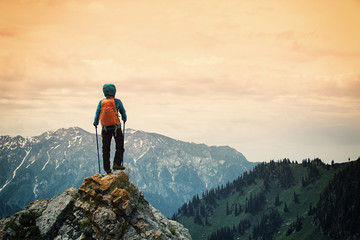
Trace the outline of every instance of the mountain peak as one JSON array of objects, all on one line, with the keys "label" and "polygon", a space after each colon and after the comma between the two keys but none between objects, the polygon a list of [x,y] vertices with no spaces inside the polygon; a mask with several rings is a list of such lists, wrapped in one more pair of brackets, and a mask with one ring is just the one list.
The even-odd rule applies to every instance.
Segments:
[{"label": "mountain peak", "polygon": [[49,200],[38,200],[25,207],[25,209],[9,217],[0,220],[0,239],[26,238],[37,239],[133,239],[191,239],[188,230],[178,223],[168,219],[156,209],[145,199],[143,194],[134,184],[130,182],[128,176],[123,172],[115,172],[115,173],[104,175],[97,174],[86,178],[79,189],[71,188]]}]

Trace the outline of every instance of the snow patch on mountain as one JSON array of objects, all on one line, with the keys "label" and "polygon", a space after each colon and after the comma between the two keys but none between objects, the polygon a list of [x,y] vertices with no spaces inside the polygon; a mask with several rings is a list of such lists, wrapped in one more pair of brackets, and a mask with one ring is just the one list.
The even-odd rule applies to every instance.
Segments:
[{"label": "snow patch on mountain", "polygon": [[33,190],[33,192],[36,199],[38,195],[37,196],[38,191],[37,187],[38,189],[38,178],[39,177],[35,176],[35,184]]},{"label": "snow patch on mountain", "polygon": [[11,179],[6,181],[6,183],[2,186],[4,187],[0,188],[0,192],[16,177],[16,173],[18,169],[22,166],[24,162],[31,150],[31,149],[28,151],[26,151],[26,155],[25,156],[22,160],[19,166],[13,171],[13,175]]},{"label": "snow patch on mountain", "polygon": [[46,162],[41,170],[42,171],[43,171],[50,161],[51,158],[49,154],[49,151],[46,152],[47,156],[47,162]]}]

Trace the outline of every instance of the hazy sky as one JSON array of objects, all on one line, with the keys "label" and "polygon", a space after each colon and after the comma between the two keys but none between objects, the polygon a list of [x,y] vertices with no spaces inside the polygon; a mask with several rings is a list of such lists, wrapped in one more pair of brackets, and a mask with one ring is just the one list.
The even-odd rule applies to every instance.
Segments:
[{"label": "hazy sky", "polygon": [[117,87],[117,97],[123,101],[128,115],[127,127],[163,134],[176,139],[210,145],[228,145],[237,149],[250,161],[263,161],[276,160],[287,157],[294,160],[319,157],[326,161],[342,162],[360,157],[360,0],[320,0],[312,1],[296,0],[292,1],[282,0],[113,0],[0,0],[0,108],[1,114],[0,135],[11,135],[36,136],[46,131],[66,127],[78,126],[95,133],[92,123],[98,101],[103,98],[102,87],[103,83],[114,83]]}]

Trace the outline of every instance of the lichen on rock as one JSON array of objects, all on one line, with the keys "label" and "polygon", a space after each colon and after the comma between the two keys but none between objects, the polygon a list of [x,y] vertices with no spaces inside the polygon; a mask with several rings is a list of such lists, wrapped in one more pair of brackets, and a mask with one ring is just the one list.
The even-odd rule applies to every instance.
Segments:
[{"label": "lichen on rock", "polygon": [[[167,218],[157,210],[145,199],[143,194],[135,185],[130,182],[128,176],[122,171],[104,175],[97,174],[86,178],[79,189],[71,188],[49,200],[42,200],[33,202],[22,211],[0,221],[0,239],[12,239],[20,237],[32,237],[32,239],[54,239],[58,240],[73,239],[81,240],[84,239],[97,239],[101,240],[116,239],[192,239],[187,229],[180,224]],[[25,221],[28,226],[24,225]]]}]

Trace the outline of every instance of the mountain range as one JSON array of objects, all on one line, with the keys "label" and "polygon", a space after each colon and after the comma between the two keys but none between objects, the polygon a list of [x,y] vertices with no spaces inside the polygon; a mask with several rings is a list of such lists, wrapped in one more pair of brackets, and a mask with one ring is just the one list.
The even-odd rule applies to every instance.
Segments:
[{"label": "mountain range", "polygon": [[[145,196],[154,207],[158,209],[165,215],[170,216],[185,202],[189,200],[195,195],[217,186],[233,180],[244,172],[252,169],[257,163],[250,162],[239,152],[227,146],[208,146],[204,144],[189,143],[177,140],[158,134],[136,130],[126,129],[124,164],[132,182],[142,190]],[[9,215],[23,208],[31,202],[40,199],[49,199],[71,187],[77,188],[82,184],[83,179],[98,172],[98,166],[95,135],[77,127],[53,131],[49,131],[35,137],[5,136],[0,137],[0,206],[0,216]],[[101,137],[99,137],[99,147],[101,152]],[[112,145],[112,156],[114,156],[114,145]]]}]

